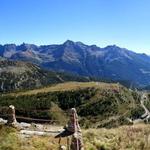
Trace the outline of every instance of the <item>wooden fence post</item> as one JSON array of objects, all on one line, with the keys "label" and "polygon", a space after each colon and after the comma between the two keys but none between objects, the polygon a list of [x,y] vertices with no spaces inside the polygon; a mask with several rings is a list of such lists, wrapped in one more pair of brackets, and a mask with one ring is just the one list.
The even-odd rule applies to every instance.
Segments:
[{"label": "wooden fence post", "polygon": [[15,112],[15,107],[12,105],[10,105],[8,109],[8,119],[7,124],[13,127],[15,127],[15,126],[17,123]]}]

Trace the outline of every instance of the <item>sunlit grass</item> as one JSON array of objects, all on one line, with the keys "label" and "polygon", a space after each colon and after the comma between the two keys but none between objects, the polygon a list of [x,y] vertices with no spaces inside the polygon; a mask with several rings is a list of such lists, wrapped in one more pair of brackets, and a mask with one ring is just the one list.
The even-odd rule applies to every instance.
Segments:
[{"label": "sunlit grass", "polygon": [[7,127],[0,126],[0,150],[20,150],[20,147],[22,143],[21,142],[19,139],[18,135],[15,129]]},{"label": "sunlit grass", "polygon": [[109,82],[109,84],[101,82],[64,82],[66,83],[62,83],[51,86],[46,87],[38,89],[30,90],[24,92],[20,92],[8,94],[7,95],[15,96],[26,95],[31,95],[41,93],[45,93],[59,91],[64,91],[77,90],[85,88],[86,88],[90,87],[89,88],[93,87],[103,89],[118,89],[118,85],[116,84],[110,84]]},{"label": "sunlit grass", "polygon": [[101,150],[149,150],[150,148],[150,125],[138,125],[134,126],[123,126],[118,128],[110,129],[91,129],[84,131],[84,140],[86,144],[85,145],[86,149]]},{"label": "sunlit grass", "polygon": [[[128,126],[123,126],[118,128],[108,129],[103,128],[99,129],[93,129],[83,130],[83,134],[85,147],[85,150],[149,150],[150,148],[150,125],[138,124],[140,125]],[[54,139],[54,137],[46,137],[32,136],[34,137],[23,139],[25,138],[21,138],[17,131],[13,129],[4,127],[0,129],[0,150],[58,150],[59,146],[58,141],[58,139]],[[67,140],[65,137],[61,142],[62,145],[66,145],[67,147]]]}]

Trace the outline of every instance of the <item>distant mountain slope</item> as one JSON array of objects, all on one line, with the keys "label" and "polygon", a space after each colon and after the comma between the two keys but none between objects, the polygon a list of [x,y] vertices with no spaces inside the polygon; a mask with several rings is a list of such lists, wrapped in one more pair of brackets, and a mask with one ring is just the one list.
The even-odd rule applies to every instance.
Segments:
[{"label": "distant mountain slope", "polygon": [[19,61],[8,61],[4,60],[6,61],[0,61],[0,92],[6,92],[15,90],[28,89],[36,88],[48,85],[54,83],[59,83],[67,81],[88,81],[88,79],[82,77],[70,75],[68,74],[58,73],[41,69],[39,66],[31,64],[32,63],[27,63]]},{"label": "distant mountain slope", "polygon": [[0,47],[0,56],[7,59],[16,60],[28,61],[39,65],[50,70],[69,72],[81,75],[88,76],[92,76],[104,78],[108,78],[114,80],[124,80],[132,82],[135,84],[142,86],[150,85],[150,57],[144,54],[138,54],[123,48],[114,45],[103,48],[98,47],[95,45],[86,45],[80,42],[74,42],[69,40],[64,43],[60,45],[52,45],[38,46],[31,44],[24,44],[17,46],[14,44],[8,44]]}]

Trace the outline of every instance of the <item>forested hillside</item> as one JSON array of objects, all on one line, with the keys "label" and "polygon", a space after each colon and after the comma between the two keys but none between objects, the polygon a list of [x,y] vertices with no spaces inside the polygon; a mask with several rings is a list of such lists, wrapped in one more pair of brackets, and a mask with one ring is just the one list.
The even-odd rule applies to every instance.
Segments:
[{"label": "forested hillside", "polygon": [[1,61],[0,62],[0,92],[8,92],[17,90],[21,90],[37,88],[49,85],[49,84],[62,83],[60,82],[71,81],[88,81],[91,79],[84,77],[77,76],[70,74],[61,73],[50,71],[49,71],[42,69],[38,66],[30,63],[27,63],[19,61],[12,61],[5,60]]},{"label": "forested hillside", "polygon": [[127,89],[119,84],[111,84],[96,82],[81,83],[75,82],[66,83],[60,84],[40,90],[40,89],[23,92],[9,94],[5,94],[2,96],[0,96],[1,113],[4,112],[3,107],[11,104],[15,106],[16,108],[17,115],[20,116],[35,118],[56,120],[60,123],[63,123],[67,112],[69,108],[75,107],[77,110],[80,117],[80,122],[83,127],[110,127],[117,126],[123,124],[128,124],[127,117],[135,118],[139,118],[144,112],[143,108],[141,107],[139,98],[140,98],[136,92]]}]

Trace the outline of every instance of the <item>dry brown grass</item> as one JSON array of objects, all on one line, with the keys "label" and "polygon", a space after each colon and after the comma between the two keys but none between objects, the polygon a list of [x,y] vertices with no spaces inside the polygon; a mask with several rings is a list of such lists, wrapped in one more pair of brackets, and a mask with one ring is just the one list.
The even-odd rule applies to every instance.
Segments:
[{"label": "dry brown grass", "polygon": [[[149,150],[150,148],[150,125],[138,124],[140,125],[128,126],[123,126],[118,128],[110,129],[103,129],[105,128],[99,129],[95,129],[83,130],[84,142],[85,146],[85,150]],[[34,137],[30,139],[30,145],[31,145],[37,149],[40,149],[41,145],[43,148],[40,150],[49,150],[54,149],[52,150],[57,150],[59,146],[58,144],[58,140],[57,140],[52,137],[48,138],[49,137],[44,137],[40,138],[38,137]],[[66,146],[67,140],[66,142],[66,138],[62,140],[61,144]]]},{"label": "dry brown grass", "polygon": [[[27,140],[22,139],[22,141],[21,150],[59,150],[59,139],[54,139],[54,137],[41,137],[35,136],[29,139],[25,139]],[[66,145],[67,144],[67,140],[65,138],[61,140],[61,144],[63,145]]]},{"label": "dry brown grass", "polygon": [[32,95],[40,93],[45,93],[59,91],[65,91],[76,90],[80,89],[89,88],[93,87],[103,89],[116,89],[120,88],[118,86],[118,84],[114,84],[99,82],[65,82],[67,83],[62,83],[51,86],[46,87],[38,89],[31,90],[23,92],[20,92],[8,94],[7,95],[15,96],[26,95]]},{"label": "dry brown grass", "polygon": [[85,145],[85,149],[90,150],[149,150],[150,148],[150,125],[138,124],[140,125],[128,126],[123,126],[118,128],[110,129],[91,129],[84,131],[84,137]]},{"label": "dry brown grass", "polygon": [[[108,129],[103,128],[99,129],[93,129],[83,130],[83,134],[85,147],[85,150],[149,150],[150,148],[150,125],[140,124],[139,125],[129,126],[123,126],[118,128]],[[0,140],[0,150],[30,150],[58,150],[59,144],[58,145],[58,140],[53,137],[44,137],[34,136],[30,138],[26,139],[22,138],[16,138],[17,134],[13,131],[9,131],[9,134],[6,128],[6,134],[4,128],[2,131],[1,129],[0,139],[4,138],[2,143]],[[65,137],[61,142],[62,145],[67,145],[67,140]]]}]

